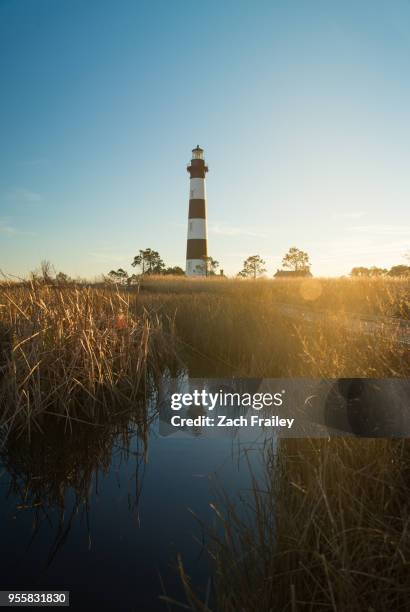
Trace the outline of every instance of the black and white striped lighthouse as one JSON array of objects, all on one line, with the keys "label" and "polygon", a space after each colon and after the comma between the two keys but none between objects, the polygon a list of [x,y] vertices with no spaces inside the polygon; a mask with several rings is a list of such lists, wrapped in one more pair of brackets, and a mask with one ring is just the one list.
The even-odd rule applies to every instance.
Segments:
[{"label": "black and white striped lighthouse", "polygon": [[207,208],[205,178],[208,168],[205,164],[204,157],[204,151],[198,146],[192,150],[192,156],[191,163],[187,168],[190,175],[190,194],[188,220],[186,267],[186,276],[206,276],[207,270],[207,263],[206,259],[208,255],[207,238]]}]

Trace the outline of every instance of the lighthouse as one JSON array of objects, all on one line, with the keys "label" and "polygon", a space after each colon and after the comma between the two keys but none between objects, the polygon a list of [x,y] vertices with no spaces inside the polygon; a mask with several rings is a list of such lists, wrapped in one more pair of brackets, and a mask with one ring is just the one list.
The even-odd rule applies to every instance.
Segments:
[{"label": "lighthouse", "polygon": [[188,219],[187,248],[186,261],[186,276],[207,276],[207,264],[206,257],[208,256],[207,239],[207,211],[205,177],[209,167],[205,166],[204,155],[204,151],[198,146],[192,150],[192,157],[191,162],[187,169],[190,175],[190,193]]}]

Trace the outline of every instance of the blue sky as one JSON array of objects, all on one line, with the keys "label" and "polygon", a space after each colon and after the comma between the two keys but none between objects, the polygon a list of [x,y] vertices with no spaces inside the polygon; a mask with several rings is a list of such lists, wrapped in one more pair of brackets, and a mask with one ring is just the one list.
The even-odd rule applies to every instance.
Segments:
[{"label": "blue sky", "polygon": [[184,266],[189,183],[186,167],[195,144],[203,145],[210,170],[208,176],[209,251],[229,274],[237,273],[248,254],[260,253],[273,274],[290,245],[309,252],[315,275],[347,274],[355,264],[388,266],[405,262],[402,255],[410,249],[410,3],[406,1],[211,0],[207,2],[115,0],[0,0],[0,270],[22,276],[46,259],[68,274],[92,277],[121,266],[131,271],[130,262],[140,247],[158,249],[167,264]]}]

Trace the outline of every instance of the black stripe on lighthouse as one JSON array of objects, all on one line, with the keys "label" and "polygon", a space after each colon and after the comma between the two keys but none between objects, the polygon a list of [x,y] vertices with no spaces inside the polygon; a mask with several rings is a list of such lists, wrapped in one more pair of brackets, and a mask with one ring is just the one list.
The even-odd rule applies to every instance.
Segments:
[{"label": "black stripe on lighthouse", "polygon": [[192,152],[192,157],[191,164],[187,169],[190,175],[190,194],[188,218],[187,250],[186,255],[186,274],[189,276],[206,276],[206,263],[203,259],[208,256],[207,237],[207,212],[206,195],[205,176],[208,170],[203,157],[203,150],[198,146]]},{"label": "black stripe on lighthouse", "polygon": [[189,203],[189,219],[199,218],[206,219],[206,204],[205,199],[191,199]]},{"label": "black stripe on lighthouse", "polygon": [[203,258],[207,256],[207,239],[187,239],[187,260],[198,260]]}]

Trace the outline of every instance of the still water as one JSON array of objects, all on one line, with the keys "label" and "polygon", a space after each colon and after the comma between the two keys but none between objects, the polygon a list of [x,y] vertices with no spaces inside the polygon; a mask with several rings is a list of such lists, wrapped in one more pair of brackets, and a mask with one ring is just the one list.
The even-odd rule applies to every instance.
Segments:
[{"label": "still water", "polygon": [[200,521],[210,524],[216,519],[210,505],[222,488],[234,499],[249,492],[250,478],[249,463],[255,475],[261,470],[261,434],[238,431],[219,437],[203,437],[200,431],[189,437],[161,436],[157,408],[152,400],[147,402],[145,413],[115,419],[95,427],[77,424],[71,433],[59,427],[33,438],[30,446],[24,438],[9,439],[3,449],[0,466],[0,577],[1,588],[41,590],[52,589],[69,590],[72,610],[102,610],[133,611],[167,610],[167,605],[158,597],[165,592],[169,597],[185,602],[176,566],[178,554],[199,593],[206,593],[212,571],[203,543],[203,532]]}]

